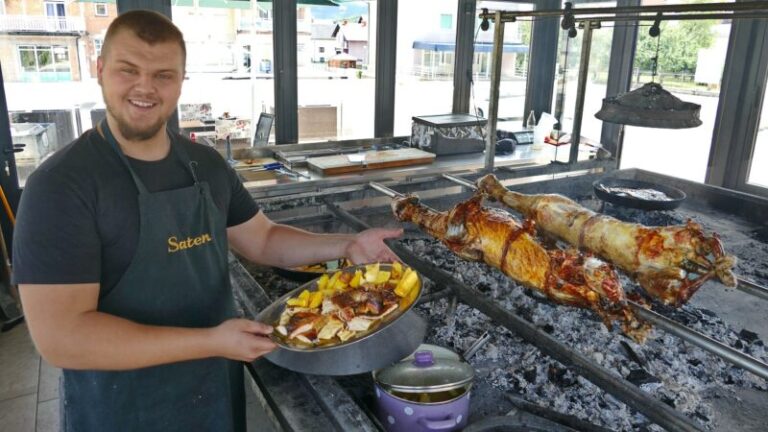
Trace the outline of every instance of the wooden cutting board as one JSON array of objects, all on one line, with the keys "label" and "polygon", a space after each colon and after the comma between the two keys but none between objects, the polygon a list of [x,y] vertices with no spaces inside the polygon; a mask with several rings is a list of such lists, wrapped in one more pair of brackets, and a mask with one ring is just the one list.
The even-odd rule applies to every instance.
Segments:
[{"label": "wooden cutting board", "polygon": [[431,163],[435,160],[435,154],[413,148],[402,148],[391,150],[373,150],[362,153],[335,155],[311,158],[307,159],[308,168],[324,175],[333,175],[377,169]]}]

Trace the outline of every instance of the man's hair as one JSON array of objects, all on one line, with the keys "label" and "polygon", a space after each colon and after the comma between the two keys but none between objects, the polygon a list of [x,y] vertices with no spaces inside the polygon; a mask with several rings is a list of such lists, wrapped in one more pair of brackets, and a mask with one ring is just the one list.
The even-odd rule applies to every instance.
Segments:
[{"label": "man's hair", "polygon": [[104,39],[102,49],[102,55],[108,55],[112,38],[121,31],[125,30],[129,30],[140,39],[150,45],[167,42],[177,42],[181,48],[182,52],[183,67],[185,67],[186,61],[186,48],[182,33],[172,22],[169,18],[157,12],[146,10],[133,10],[119,15],[109,26]]}]

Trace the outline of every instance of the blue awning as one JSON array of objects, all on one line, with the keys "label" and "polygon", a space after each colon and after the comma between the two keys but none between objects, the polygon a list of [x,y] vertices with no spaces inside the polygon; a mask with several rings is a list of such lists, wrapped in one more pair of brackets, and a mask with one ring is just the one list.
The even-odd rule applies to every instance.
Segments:
[{"label": "blue awning", "polygon": [[[451,42],[439,42],[419,41],[415,41],[412,48],[433,51],[455,51],[455,43]],[[529,46],[517,43],[505,43],[503,47],[503,52],[508,53],[528,53]],[[474,53],[484,53],[491,52],[493,45],[492,43],[478,42],[474,44]]]}]

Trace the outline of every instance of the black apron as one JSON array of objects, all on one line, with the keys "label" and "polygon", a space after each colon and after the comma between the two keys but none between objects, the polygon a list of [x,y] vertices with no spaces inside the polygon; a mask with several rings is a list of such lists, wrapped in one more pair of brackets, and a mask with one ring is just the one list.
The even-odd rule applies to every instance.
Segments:
[{"label": "black apron", "polygon": [[[102,122],[102,128],[107,140],[119,155],[137,186],[140,220],[139,239],[134,257],[122,278],[112,290],[99,299],[98,310],[148,325],[201,328],[215,326],[236,315],[233,295],[230,287],[227,256],[226,220],[213,202],[208,185],[198,181],[195,166],[179,143],[171,137],[171,152],[189,169],[194,182],[192,186],[150,194],[136,174],[117,143],[106,122]],[[126,371],[85,371],[63,370],[61,427],[66,431],[245,431],[243,368],[241,363],[221,358],[209,358]]]}]

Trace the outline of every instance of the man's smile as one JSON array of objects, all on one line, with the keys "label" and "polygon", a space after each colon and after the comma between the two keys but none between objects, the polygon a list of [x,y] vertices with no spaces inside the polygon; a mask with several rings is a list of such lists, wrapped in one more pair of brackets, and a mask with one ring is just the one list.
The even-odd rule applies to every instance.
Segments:
[{"label": "man's smile", "polygon": [[143,109],[148,109],[152,108],[158,104],[154,102],[153,102],[136,99],[128,99],[129,103],[134,106]]}]

